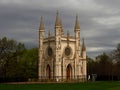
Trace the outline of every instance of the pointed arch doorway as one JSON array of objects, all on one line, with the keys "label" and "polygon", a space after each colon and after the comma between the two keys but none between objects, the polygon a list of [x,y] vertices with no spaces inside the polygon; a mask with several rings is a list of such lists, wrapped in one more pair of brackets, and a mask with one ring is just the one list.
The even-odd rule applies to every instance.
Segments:
[{"label": "pointed arch doorway", "polygon": [[70,64],[69,63],[66,69],[66,76],[67,80],[71,79],[72,77],[72,68]]},{"label": "pointed arch doorway", "polygon": [[51,79],[51,70],[50,65],[47,65],[46,71],[46,75],[47,79]]}]

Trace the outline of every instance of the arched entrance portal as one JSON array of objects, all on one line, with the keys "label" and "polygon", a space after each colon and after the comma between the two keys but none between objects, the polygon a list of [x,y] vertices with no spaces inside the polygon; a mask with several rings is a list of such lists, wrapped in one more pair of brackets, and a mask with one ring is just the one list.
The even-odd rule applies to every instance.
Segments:
[{"label": "arched entrance portal", "polygon": [[72,68],[70,64],[69,64],[66,69],[66,77],[67,79],[71,79],[72,77]]},{"label": "arched entrance portal", "polygon": [[51,70],[49,65],[47,65],[46,71],[46,75],[47,79],[51,79]]}]

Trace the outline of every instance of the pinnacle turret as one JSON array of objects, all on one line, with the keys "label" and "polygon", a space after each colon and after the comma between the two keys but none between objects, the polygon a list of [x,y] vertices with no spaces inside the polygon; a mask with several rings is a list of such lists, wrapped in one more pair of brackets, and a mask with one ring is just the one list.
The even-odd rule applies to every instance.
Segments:
[{"label": "pinnacle turret", "polygon": [[76,17],[75,28],[74,27],[75,31],[80,29],[79,23],[78,20],[78,16],[76,14]]},{"label": "pinnacle turret", "polygon": [[62,24],[61,23],[59,16],[59,12],[57,10],[56,16],[55,27],[61,27]]},{"label": "pinnacle turret", "polygon": [[86,49],[84,41],[84,37],[83,39],[81,51],[81,56],[82,58],[86,58]]},{"label": "pinnacle turret", "polygon": [[82,47],[82,51],[86,51],[86,47],[84,42],[84,38],[83,37]]},{"label": "pinnacle turret", "polygon": [[44,32],[45,29],[42,16],[41,17],[39,30],[43,30]]}]

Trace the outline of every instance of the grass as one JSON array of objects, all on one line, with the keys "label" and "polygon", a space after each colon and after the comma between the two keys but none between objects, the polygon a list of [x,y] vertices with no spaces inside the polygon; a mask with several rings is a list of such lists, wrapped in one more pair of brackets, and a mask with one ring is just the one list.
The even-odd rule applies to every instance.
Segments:
[{"label": "grass", "polygon": [[58,83],[54,84],[0,84],[0,90],[120,90],[120,82],[116,81],[117,82],[113,81],[115,82],[109,82],[105,81],[107,82],[103,81],[105,82],[92,82],[78,83],[64,83],[56,84]]}]

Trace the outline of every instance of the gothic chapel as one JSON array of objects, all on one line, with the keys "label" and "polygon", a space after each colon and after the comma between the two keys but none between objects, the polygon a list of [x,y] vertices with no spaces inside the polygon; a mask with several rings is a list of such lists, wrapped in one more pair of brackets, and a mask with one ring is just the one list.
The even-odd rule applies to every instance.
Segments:
[{"label": "gothic chapel", "polygon": [[49,30],[48,37],[45,37],[45,29],[42,17],[41,18],[39,30],[39,52],[38,69],[38,75],[39,81],[48,80],[58,81],[75,80],[86,80],[87,71],[86,70],[86,49],[84,41],[84,38],[82,41],[82,46],[80,43],[80,28],[78,20],[78,16],[76,16],[76,18],[74,30],[74,36],[70,36],[70,34],[68,31],[66,36],[65,37],[64,33],[61,20],[59,16],[59,14],[57,11],[55,24],[54,28],[54,32],[55,32],[54,36],[51,35]]}]

